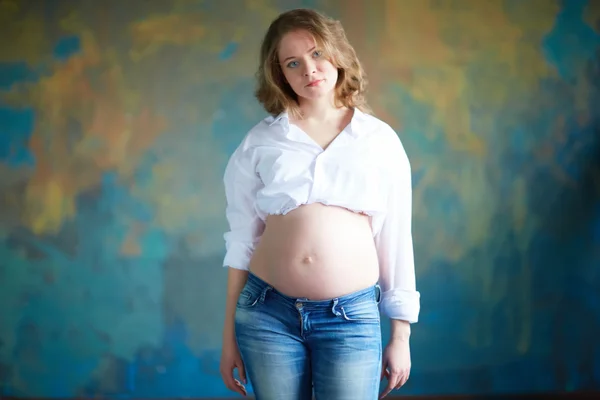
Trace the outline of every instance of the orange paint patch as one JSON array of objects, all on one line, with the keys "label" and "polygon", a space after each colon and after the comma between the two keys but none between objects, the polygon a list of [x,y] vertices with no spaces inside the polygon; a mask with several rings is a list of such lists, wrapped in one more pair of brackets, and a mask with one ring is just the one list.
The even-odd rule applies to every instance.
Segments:
[{"label": "orange paint patch", "polygon": [[125,179],[131,174],[140,157],[153,145],[154,141],[167,126],[164,117],[155,115],[149,107],[140,107],[127,101],[135,95],[128,87],[119,65],[111,64],[112,58],[103,56],[92,38],[84,35],[82,42],[82,52],[62,63],[57,63],[53,74],[40,80],[32,89],[37,114],[35,131],[30,140],[30,148],[36,160],[36,169],[29,183],[25,205],[29,223],[37,233],[57,230],[61,225],[63,220],[74,214],[75,197],[80,193],[96,186],[105,170],[117,170]]},{"label": "orange paint patch", "polygon": [[[371,87],[369,92],[376,108],[392,108],[391,115],[404,105],[389,99],[384,100],[373,94],[385,92],[393,81],[410,94],[415,102],[430,106],[433,113],[429,124],[422,127],[424,135],[433,141],[441,130],[451,149],[481,158],[487,154],[486,133],[473,131],[473,118],[471,108],[475,98],[480,106],[489,111],[487,115],[478,115],[478,126],[493,126],[495,117],[494,109],[501,108],[507,100],[537,90],[540,78],[554,75],[538,46],[532,46],[531,41],[539,41],[552,28],[558,8],[557,2],[546,2],[542,6],[528,2],[515,3],[509,17],[503,2],[485,2],[469,0],[458,3],[451,1],[425,1],[403,2],[387,0],[381,4],[379,24],[371,26],[368,46],[361,37],[357,39],[358,47],[364,49],[361,55],[369,69]],[[343,13],[346,26],[365,25],[365,16],[349,8]],[[536,14],[536,19],[522,17]],[[522,40],[525,35],[529,41]]]},{"label": "orange paint patch", "polygon": [[121,254],[125,256],[134,257],[140,256],[142,253],[141,247],[139,243],[139,236],[143,231],[143,227],[138,223],[134,223],[130,228],[126,237],[122,244],[121,249]]}]

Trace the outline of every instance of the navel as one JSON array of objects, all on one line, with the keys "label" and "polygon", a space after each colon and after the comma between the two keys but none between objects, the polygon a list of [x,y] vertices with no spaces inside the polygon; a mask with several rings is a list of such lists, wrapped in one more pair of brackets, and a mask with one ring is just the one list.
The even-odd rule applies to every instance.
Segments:
[{"label": "navel", "polygon": [[304,257],[303,262],[306,264],[312,264],[314,260],[313,257],[309,256],[305,256],[307,257]]}]

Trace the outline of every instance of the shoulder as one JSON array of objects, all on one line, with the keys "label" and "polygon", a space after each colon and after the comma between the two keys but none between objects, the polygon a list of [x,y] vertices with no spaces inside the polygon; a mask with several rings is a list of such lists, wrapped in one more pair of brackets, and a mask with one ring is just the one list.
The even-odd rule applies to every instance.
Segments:
[{"label": "shoulder", "polygon": [[256,147],[262,145],[276,137],[276,135],[280,132],[281,128],[280,124],[277,123],[279,117],[267,116],[248,129],[242,138],[236,150],[236,153],[246,153]]},{"label": "shoulder", "polygon": [[256,123],[246,131],[232,153],[229,155],[229,159],[227,163],[226,172],[227,175],[238,171],[246,172],[254,170],[256,158],[256,148],[262,146],[277,136],[280,126],[276,122],[276,118],[272,116],[267,116]]},{"label": "shoulder", "polygon": [[361,117],[361,128],[368,137],[376,142],[381,151],[397,156],[406,157],[406,153],[398,131],[393,128],[390,124],[379,118],[371,114],[362,113]]}]

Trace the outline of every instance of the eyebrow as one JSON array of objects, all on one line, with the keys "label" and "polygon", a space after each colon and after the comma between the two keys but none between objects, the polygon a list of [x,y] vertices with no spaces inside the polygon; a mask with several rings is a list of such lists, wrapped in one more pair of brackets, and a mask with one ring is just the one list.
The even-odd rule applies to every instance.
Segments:
[{"label": "eyebrow", "polygon": [[[297,57],[295,56],[292,56],[288,57],[281,62],[284,63],[289,60]],[[316,46],[313,47],[307,51],[307,53],[311,52],[316,49]]]}]

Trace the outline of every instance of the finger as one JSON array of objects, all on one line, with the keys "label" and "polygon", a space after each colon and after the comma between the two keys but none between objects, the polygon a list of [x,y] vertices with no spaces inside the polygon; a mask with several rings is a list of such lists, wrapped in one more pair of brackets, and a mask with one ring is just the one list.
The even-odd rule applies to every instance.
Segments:
[{"label": "finger", "polygon": [[233,377],[233,367],[226,372],[222,372],[223,381],[224,381],[226,387],[230,390],[238,393],[244,396],[246,395],[246,391],[242,384]]},{"label": "finger", "polygon": [[379,398],[379,399],[383,399],[384,398],[390,393],[393,388],[388,385],[384,391],[382,393]]},{"label": "finger", "polygon": [[392,375],[389,380],[388,387],[390,388],[390,392],[398,387],[399,384],[401,380],[401,376],[400,373],[395,373],[397,374]]},{"label": "finger", "polygon": [[408,379],[408,375],[406,374],[404,374],[400,376],[398,383],[395,388],[395,389],[399,389],[400,388],[406,383]]},{"label": "finger", "polygon": [[406,384],[406,383],[409,379],[410,375],[410,371],[408,371],[405,376],[404,382],[403,385]]},{"label": "finger", "polygon": [[410,369],[409,369],[405,371],[402,382],[401,382],[400,386],[402,386],[406,384],[410,377]]},{"label": "finger", "polygon": [[381,371],[380,381],[382,381],[384,377],[386,377],[388,374],[387,368],[385,364],[383,364]]},{"label": "finger", "polygon": [[386,396],[394,389],[398,382],[399,378],[397,374],[394,375],[388,374],[388,384],[381,396],[380,399]]},{"label": "finger", "polygon": [[245,387],[240,381],[236,380],[235,379],[236,387],[236,392],[240,393],[241,395],[245,396],[247,395],[247,391]]},{"label": "finger", "polygon": [[246,396],[247,393],[245,388],[238,380],[231,378],[231,382],[227,386],[228,389],[234,392],[241,394],[242,396]]},{"label": "finger", "polygon": [[238,372],[242,382],[245,384],[247,384],[247,379],[246,375],[245,366],[243,362],[240,362],[237,364]]}]

